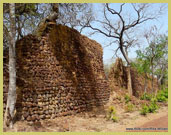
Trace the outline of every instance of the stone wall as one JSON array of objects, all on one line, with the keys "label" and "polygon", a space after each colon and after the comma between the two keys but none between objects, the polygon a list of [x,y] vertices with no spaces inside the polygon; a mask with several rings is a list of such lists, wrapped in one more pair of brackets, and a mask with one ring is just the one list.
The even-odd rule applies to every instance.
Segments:
[{"label": "stone wall", "polygon": [[115,63],[111,69],[110,70],[108,78],[109,78],[109,82],[114,85],[114,88],[123,88],[127,89],[127,78],[128,80],[127,75],[127,70],[125,66],[124,66],[121,58],[117,58]]},{"label": "stone wall", "polygon": [[[109,100],[110,92],[107,81],[105,78],[102,59],[103,54],[101,45],[94,41],[89,39],[81,34],[75,30],[61,25],[51,25],[53,24],[47,26],[42,36],[38,38],[36,36],[30,35],[26,36],[20,40],[16,42],[17,65],[17,103],[19,107],[17,107],[17,112],[24,120],[31,121],[38,121],[43,119],[47,119],[54,118],[58,116],[63,116],[85,111],[90,111],[94,107],[98,106],[103,105]],[[8,83],[7,79],[4,79],[4,92],[6,91]],[[8,78],[7,75],[4,71],[4,78]]]},{"label": "stone wall", "polygon": [[[133,94],[133,95],[137,97],[141,97],[144,93],[144,89],[145,85],[144,86],[145,82],[145,77],[141,74],[138,73],[135,69],[131,69],[132,82]],[[152,77],[150,76],[148,76],[146,87],[146,92],[148,93],[152,93],[152,81],[151,83]],[[159,89],[158,82],[157,84],[157,80],[154,76],[154,92],[158,91]]]},{"label": "stone wall", "polygon": [[[120,90],[125,90],[125,92],[128,92],[128,68],[125,66],[124,65],[121,58],[117,58],[115,63],[114,65],[110,70],[108,78],[109,82],[110,88],[115,91]],[[132,88],[133,92],[132,94],[137,97],[139,97],[143,95],[144,91],[144,84],[145,80],[144,76],[136,71],[136,69],[132,68],[131,69],[130,71],[131,73]],[[151,79],[150,75],[147,80],[147,85],[146,87],[147,93],[151,93],[152,92]],[[154,78],[154,89],[155,91],[158,90],[158,87],[156,78]]]}]

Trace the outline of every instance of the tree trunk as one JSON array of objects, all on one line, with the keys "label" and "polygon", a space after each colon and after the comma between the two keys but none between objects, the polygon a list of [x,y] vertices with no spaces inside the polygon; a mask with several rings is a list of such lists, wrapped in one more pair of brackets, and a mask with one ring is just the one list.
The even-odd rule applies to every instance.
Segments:
[{"label": "tree trunk", "polygon": [[132,84],[131,72],[131,68],[132,67],[128,66],[128,76],[127,74],[128,78],[128,82],[127,86],[129,95],[132,96],[133,95]]},{"label": "tree trunk", "polygon": [[163,74],[159,77],[158,82],[158,84],[161,89],[162,81],[162,80],[164,76],[164,74]]},{"label": "tree trunk", "polygon": [[144,89],[144,95],[147,91],[146,92],[147,87],[147,76],[145,72],[145,76]]},{"label": "tree trunk", "polygon": [[128,72],[127,74],[128,80],[127,86],[129,95],[132,96],[133,95],[132,84],[131,70],[131,66],[130,65],[131,63],[128,57],[128,56],[124,51],[122,47],[120,47],[120,50],[124,57],[127,62]]},{"label": "tree trunk", "polygon": [[154,73],[153,63],[152,61],[152,94],[154,94],[154,80],[153,73],[154,75],[153,71]]},{"label": "tree trunk", "polygon": [[16,100],[16,62],[15,45],[15,39],[16,35],[15,28],[15,5],[16,4],[13,3],[9,4],[10,14],[10,37],[9,54],[9,86],[7,102],[5,116],[4,120],[5,126],[10,126],[11,129],[13,127],[14,117],[15,108]]},{"label": "tree trunk", "polygon": [[122,46],[121,45],[120,50],[126,61],[128,66],[130,66],[131,63],[128,57],[128,56],[124,51]]}]

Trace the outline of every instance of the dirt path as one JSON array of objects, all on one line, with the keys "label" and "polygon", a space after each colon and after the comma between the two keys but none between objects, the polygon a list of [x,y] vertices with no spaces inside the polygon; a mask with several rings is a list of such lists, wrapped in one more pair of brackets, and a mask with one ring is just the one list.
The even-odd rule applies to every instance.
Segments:
[{"label": "dirt path", "polygon": [[142,128],[140,129],[145,129],[140,131],[143,132],[168,132],[168,115],[164,115],[166,116],[163,116],[159,118],[152,120],[148,122],[147,122],[140,126],[138,126]]},{"label": "dirt path", "polygon": [[[70,130],[73,131],[78,131],[82,132],[86,131],[99,132],[121,132],[130,131],[125,129],[130,128],[137,128],[135,127],[148,128],[152,127],[159,128],[167,128],[168,126],[168,112],[167,107],[163,107],[162,109],[161,107],[157,113],[149,114],[147,116],[143,116],[139,114],[139,111],[137,111],[130,113],[124,113],[119,114],[120,119],[118,123],[114,123],[111,121],[106,121],[103,117],[103,115],[95,116],[97,117],[88,118],[87,116],[87,119],[78,117],[72,119],[72,124],[70,124]],[[163,133],[163,130],[156,130],[158,131],[162,131]],[[143,131],[139,131],[137,132],[141,132]],[[161,122],[162,121],[164,122]],[[149,133],[149,130],[148,131]]]},{"label": "dirt path", "polygon": [[164,116],[159,118],[146,123],[143,125],[141,126],[144,127],[151,127],[149,126],[159,128],[164,127],[162,128],[167,127],[168,127],[168,115]]},{"label": "dirt path", "polygon": [[136,132],[168,132],[168,110],[164,107],[160,109],[158,113],[154,114],[148,114],[148,116],[147,116],[143,118],[143,117],[136,121],[135,120],[135,124],[130,128],[136,128],[134,129],[129,130],[131,131],[127,130],[127,131]]},{"label": "dirt path", "polygon": [[[140,115],[139,111],[137,111],[129,113],[121,112],[118,115],[120,120],[116,123],[110,120],[106,120],[104,112],[100,111],[99,113],[88,113],[78,114],[74,116],[67,116],[45,121],[43,123],[39,124],[39,123],[31,125],[31,126],[21,121],[20,121],[15,124],[15,128],[11,131],[14,132],[64,132],[131,132],[139,132],[146,131],[147,133],[147,130],[125,130],[128,128],[132,128],[132,129],[137,127],[140,128],[151,128],[149,127],[158,128],[167,128],[168,126],[168,107],[161,107],[157,113],[151,113],[146,116],[144,116]],[[167,131],[165,130],[157,130],[157,132],[160,131]],[[151,131],[155,132],[153,130],[148,130],[148,132]],[[9,133],[9,130],[5,130],[8,131]]]}]

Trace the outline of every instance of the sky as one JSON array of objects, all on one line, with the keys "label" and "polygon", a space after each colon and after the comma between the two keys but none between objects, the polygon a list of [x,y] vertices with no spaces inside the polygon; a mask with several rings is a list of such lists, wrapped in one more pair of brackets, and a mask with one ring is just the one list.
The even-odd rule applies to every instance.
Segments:
[{"label": "sky", "polygon": [[[156,26],[160,34],[164,34],[168,32],[168,8],[167,4],[165,10],[164,14],[155,20],[149,21],[140,25],[139,26],[135,31],[135,35],[138,36],[140,44],[141,44],[140,46],[136,46],[130,49],[129,52],[129,58],[133,59],[136,58],[136,53],[135,51],[140,48],[143,48],[147,46],[147,43],[144,37],[143,38],[144,31],[148,31],[153,25],[157,25]],[[90,29],[85,29],[82,34],[83,34],[96,41],[102,45],[103,49],[103,60],[105,64],[113,63],[116,57],[114,54],[114,50],[116,50],[117,46],[118,45],[114,44],[108,47],[104,47],[108,45],[112,39],[110,38],[108,38],[101,34],[96,33],[91,36],[88,34],[92,32],[92,30]],[[130,14],[133,18],[136,17],[136,13],[135,15],[132,7],[131,4],[128,3],[124,5],[123,9],[123,13],[124,17],[128,17]],[[103,16],[102,12],[101,12],[103,8],[101,3],[94,3],[93,6],[93,12],[94,12],[96,17],[102,20],[103,20],[102,17]],[[149,9],[149,12],[155,12],[161,5],[161,3],[155,3],[152,8]],[[111,2],[110,7],[118,11],[120,7],[120,3],[112,3]],[[113,21],[115,21],[119,18],[112,16],[114,15],[109,15],[109,19]],[[99,28],[101,28],[101,26],[96,23],[93,23],[93,26]],[[122,55],[119,50],[118,52],[118,56],[122,58],[124,57]]]}]

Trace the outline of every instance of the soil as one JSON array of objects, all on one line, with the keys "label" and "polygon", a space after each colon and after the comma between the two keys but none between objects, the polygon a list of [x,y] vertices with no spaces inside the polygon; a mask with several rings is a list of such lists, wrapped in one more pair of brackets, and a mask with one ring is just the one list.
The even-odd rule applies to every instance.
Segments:
[{"label": "soil", "polygon": [[[8,129],[4,128],[4,132],[34,132],[128,132],[142,132],[142,130],[131,130],[126,130],[126,128],[137,128],[135,127],[142,128],[148,128],[152,127],[157,128],[168,128],[168,107],[166,106],[161,106],[157,113],[149,114],[145,116],[140,115],[139,111],[136,111],[127,113],[122,110],[117,113],[118,118],[119,116],[119,120],[117,123],[106,119],[106,115],[105,111],[101,111],[105,108],[100,108],[96,109],[92,112],[89,112],[77,114],[75,116],[71,116],[59,117],[55,119],[51,120],[47,120],[43,122],[31,123],[29,124],[23,121],[17,121],[15,124],[13,129]],[[151,131],[156,132],[164,131],[167,132],[167,130],[155,130],[157,131],[151,130],[143,130],[143,131],[147,132]]]},{"label": "soil", "polygon": [[[146,129],[152,127],[150,128],[155,128],[151,130],[148,130],[149,133],[150,132],[157,132],[155,131],[160,132],[168,132],[168,114],[166,115],[161,117],[150,121],[145,123],[145,124],[141,126],[141,128],[145,128]],[[146,130],[141,130],[144,132],[148,131]]]}]

